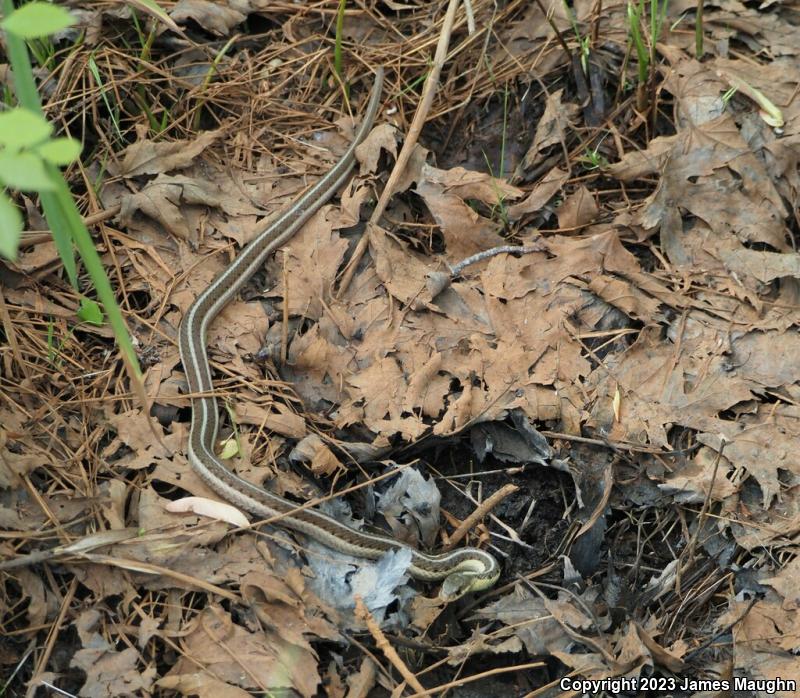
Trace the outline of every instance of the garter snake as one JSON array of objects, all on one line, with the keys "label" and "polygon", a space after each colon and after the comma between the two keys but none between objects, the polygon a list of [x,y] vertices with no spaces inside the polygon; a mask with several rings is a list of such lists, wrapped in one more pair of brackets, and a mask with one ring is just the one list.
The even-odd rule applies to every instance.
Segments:
[{"label": "garter snake", "polygon": [[[197,297],[184,316],[179,333],[179,351],[191,394],[191,423],[187,455],[192,468],[217,494],[233,504],[264,518],[280,517],[275,523],[305,534],[334,550],[364,558],[376,559],[388,551],[407,547],[389,537],[358,531],[315,509],[298,509],[294,503],[240,478],[225,466],[214,450],[219,424],[219,415],[206,348],[206,335],[209,324],[270,255],[289,240],[298,230],[348,180],[355,161],[355,149],[371,129],[380,103],[383,71],[378,69],[366,112],[352,142],[340,160],[316,183],[275,218],[266,229],[246,245],[230,265]],[[488,588],[497,580],[499,573],[498,563],[492,555],[477,548],[463,548],[442,554],[427,554],[411,549],[412,559],[408,572],[415,578],[429,581],[444,580],[440,596],[446,600],[455,599],[467,592]]]}]

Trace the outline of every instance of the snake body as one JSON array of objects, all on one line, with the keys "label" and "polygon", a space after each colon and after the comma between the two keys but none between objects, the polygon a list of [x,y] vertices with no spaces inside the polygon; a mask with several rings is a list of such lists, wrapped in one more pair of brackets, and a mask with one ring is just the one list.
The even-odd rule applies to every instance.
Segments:
[{"label": "snake body", "polygon": [[[389,551],[408,547],[388,537],[358,531],[315,509],[298,507],[294,503],[249,482],[229,470],[214,452],[219,425],[219,415],[206,348],[206,337],[209,324],[273,252],[287,242],[301,227],[347,181],[355,162],[355,149],[372,127],[380,102],[383,71],[378,69],[366,112],[351,144],[338,162],[315,184],[280,214],[267,228],[243,248],[239,255],[196,299],[185,314],[179,333],[179,351],[191,393],[192,414],[187,455],[192,468],[214,491],[229,502],[263,518],[276,518],[279,525],[302,532],[332,549],[363,558],[376,559]],[[462,548],[443,554],[427,554],[411,549],[412,559],[408,572],[415,578],[428,581],[444,580],[440,594],[443,599],[452,600],[468,592],[491,587],[499,576],[499,565],[491,554],[476,548]]]}]

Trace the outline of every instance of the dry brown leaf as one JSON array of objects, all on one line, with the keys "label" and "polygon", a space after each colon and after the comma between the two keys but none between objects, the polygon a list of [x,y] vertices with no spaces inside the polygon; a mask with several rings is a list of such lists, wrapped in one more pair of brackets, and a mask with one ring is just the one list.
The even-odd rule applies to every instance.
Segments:
[{"label": "dry brown leaf", "polygon": [[247,7],[247,3],[238,3],[238,7],[234,8],[226,4],[207,0],[179,0],[169,13],[173,20],[179,23],[185,23],[187,19],[193,20],[207,31],[218,36],[227,36],[232,28],[247,20],[247,15],[239,11],[243,7]]},{"label": "dry brown leaf", "polygon": [[54,264],[59,258],[58,250],[53,240],[45,240],[38,243],[29,248],[20,250],[17,258],[14,263],[14,266],[21,271],[30,274],[40,271]]},{"label": "dry brown leaf", "polygon": [[787,253],[775,253],[738,248],[729,252],[722,252],[721,258],[728,270],[737,275],[751,274],[762,283],[768,283],[777,278],[786,277],[800,278],[800,255]]},{"label": "dry brown leaf", "polygon": [[723,514],[730,523],[730,529],[737,543],[745,550],[752,551],[768,546],[780,547],[790,545],[800,529],[800,487],[794,486],[783,489],[779,500],[773,502],[772,506],[767,511],[763,507],[763,494],[758,486],[749,487],[746,482],[737,495],[724,503]]},{"label": "dry brown leaf", "polygon": [[[185,653],[158,684],[162,688],[173,687],[186,676],[203,675],[249,690],[271,691],[269,689],[292,688],[305,697],[314,695],[320,680],[313,653],[303,647],[288,643],[273,630],[265,628],[253,633],[238,625],[221,607],[211,605],[188,624],[183,641]],[[205,668],[198,672],[198,662]],[[225,651],[219,652],[221,646]]]},{"label": "dry brown leaf", "polygon": [[717,453],[709,448],[701,448],[692,460],[680,466],[665,478],[663,484],[658,484],[659,488],[668,493],[683,493],[677,497],[678,501],[684,501],[696,503],[703,503],[710,494],[711,501],[721,501],[737,492],[737,488],[730,479],[731,474],[731,464],[727,458],[722,458],[716,468],[717,472],[712,484],[712,476],[714,472]]},{"label": "dry brown leaf", "polygon": [[194,159],[207,148],[224,135],[222,130],[201,132],[195,139],[186,141],[156,142],[146,139],[142,139],[125,149],[119,164],[114,161],[109,162],[108,168],[112,175],[131,178],[147,174],[159,174],[181,169],[190,165]]},{"label": "dry brown leaf", "polygon": [[516,636],[532,655],[546,655],[555,651],[564,650],[572,643],[572,639],[560,624],[565,622],[570,628],[583,629],[592,627],[592,620],[586,617],[584,612],[574,607],[566,597],[558,601],[542,599],[520,585],[516,585],[513,591],[476,612],[476,617],[495,620],[507,626],[504,636]]},{"label": "dry brown leaf", "polygon": [[586,187],[581,186],[570,195],[557,210],[559,228],[566,231],[577,230],[595,221],[599,214],[599,208],[593,196]]},{"label": "dry brown leaf", "polygon": [[507,212],[510,220],[517,220],[525,214],[540,211],[562,188],[569,178],[569,174],[561,168],[554,167],[534,185],[527,197],[522,201],[508,206]]},{"label": "dry brown leaf", "polygon": [[497,205],[501,202],[521,197],[524,192],[502,179],[493,177],[483,172],[469,170],[459,167],[444,170],[431,166],[425,166],[422,173],[427,183],[440,186],[444,194],[456,196],[463,200],[477,200],[491,206]]},{"label": "dry brown leaf", "polygon": [[290,645],[299,647],[310,653],[314,651],[309,640],[319,638],[337,642],[341,637],[334,624],[317,612],[319,601],[305,592],[302,583],[298,586],[299,574],[296,569],[284,579],[264,571],[255,570],[246,574],[240,582],[243,596],[262,622]]},{"label": "dry brown leaf", "polygon": [[530,170],[539,161],[541,153],[550,146],[565,142],[566,134],[579,111],[579,106],[571,103],[564,104],[562,100],[564,89],[559,89],[546,96],[544,112],[537,125],[533,142],[523,158],[522,165],[525,170]]},{"label": "dry brown leaf", "polygon": [[685,670],[686,666],[684,661],[672,651],[670,651],[659,644],[648,631],[636,622],[635,627],[638,635],[644,645],[650,653],[656,666],[662,667],[673,673],[678,673]]},{"label": "dry brown leaf", "polygon": [[348,686],[348,690],[346,698],[367,698],[376,682],[376,678],[377,668],[375,662],[369,657],[364,657],[360,664],[358,671],[350,675],[347,680]]},{"label": "dry brown leaf", "polygon": [[371,253],[374,259],[375,271],[390,293],[404,304],[413,304],[421,308],[432,300],[425,281],[430,273],[434,272],[438,265],[434,262],[411,250],[406,249],[383,229],[377,226],[371,226],[369,232]]},{"label": "dry brown leaf", "polygon": [[[783,597],[783,601],[782,608],[786,611],[795,613],[800,612],[800,585],[798,585],[798,579],[800,579],[800,555],[777,571],[775,576],[762,579],[760,583],[768,585],[775,589],[778,594]],[[800,552],[795,549],[795,553]]]},{"label": "dry brown leaf", "polygon": [[248,424],[286,437],[300,439],[307,435],[308,429],[304,417],[291,411],[286,404],[272,402],[269,411],[252,401],[242,400],[235,405],[236,422],[241,425]]},{"label": "dry brown leaf", "polygon": [[617,308],[633,319],[648,323],[658,320],[661,316],[659,310],[660,305],[659,301],[649,296],[634,284],[624,280],[605,275],[597,274],[591,281],[588,286],[591,291],[607,303]]},{"label": "dry brown leaf", "polygon": [[343,378],[351,373],[350,367],[353,357],[351,349],[333,343],[323,336],[320,323],[299,337],[295,337],[290,346],[288,365],[283,370],[283,377],[292,381],[295,390],[308,406],[312,406],[322,399],[333,403],[340,403],[346,395],[342,392]]},{"label": "dry brown leaf", "polygon": [[443,354],[435,351],[423,364],[409,375],[408,385],[403,404],[404,410],[409,412],[420,410],[422,414],[431,417],[435,417],[440,414],[444,407],[444,399],[449,389],[449,381],[445,376],[440,374],[443,364]]},{"label": "dry brown leaf", "polygon": [[[56,599],[40,575],[27,568],[17,568],[3,573],[10,575],[23,591],[22,597],[28,602],[25,611],[25,617],[30,626],[36,626],[44,624],[48,618],[53,618],[58,611],[58,605]],[[10,559],[10,555],[3,554],[3,559]]]},{"label": "dry brown leaf", "polygon": [[399,433],[406,439],[413,441],[423,434],[427,427],[420,419],[414,416],[404,417],[402,409],[405,381],[395,357],[388,356],[376,362],[348,380],[351,398],[356,401],[365,399],[363,418],[366,425],[374,431],[390,434]]},{"label": "dry brown leaf", "polygon": [[[745,615],[748,601],[731,601],[727,612],[718,619],[717,624],[721,628],[740,619],[733,628],[734,656],[734,675],[750,679],[775,680],[778,676],[785,681],[793,681],[800,686],[800,665],[796,659],[797,638],[800,633],[800,611],[796,609],[786,611],[771,597],[757,602]],[[796,691],[781,690],[770,694],[786,698],[796,696]]]},{"label": "dry brown leaf", "polygon": [[157,675],[156,667],[152,666],[140,666],[139,652],[135,648],[129,647],[118,651],[98,633],[101,617],[100,611],[95,610],[84,611],[74,622],[83,647],[72,656],[71,665],[85,671],[86,678],[81,690],[81,695],[99,698],[110,695],[122,695],[139,692],[149,692]]},{"label": "dry brown leaf", "polygon": [[269,295],[278,296],[287,302],[290,316],[300,316],[315,320],[321,316],[325,303],[330,301],[332,287],[348,246],[346,241],[333,231],[327,219],[329,208],[322,208],[276,256],[271,277],[277,282],[274,290]]},{"label": "dry brown leaf", "polygon": [[[764,423],[744,428],[740,423],[738,429],[732,428],[726,438],[724,457],[738,468],[743,468],[757,479],[763,495],[762,505],[765,510],[769,509],[772,502],[782,491],[780,470],[800,477],[800,461],[797,457],[796,443],[800,433],[790,431],[783,425]],[[697,439],[719,451],[720,439],[716,434],[701,434]]]},{"label": "dry brown leaf", "polygon": [[651,443],[664,445],[668,443],[664,425],[675,423],[704,430],[709,417],[752,397],[751,382],[741,378],[727,369],[727,364],[720,355],[695,359],[687,356],[676,356],[675,350],[662,342],[658,332],[644,331],[634,345],[613,365],[609,365],[596,373],[606,400],[610,403],[616,390],[620,390],[623,397],[619,422],[613,427],[602,415],[602,403],[596,403],[596,417],[606,423],[616,438],[640,440],[644,431]]},{"label": "dry brown leaf", "polygon": [[301,439],[290,454],[290,460],[308,464],[314,474],[331,476],[335,474],[344,472],[346,469],[337,456],[320,436],[316,434],[308,434],[305,438]]},{"label": "dry brown leaf", "polygon": [[[444,185],[432,182],[426,179],[417,182],[416,193],[421,196],[441,231],[445,241],[448,262],[452,265],[478,252],[501,245],[503,241],[499,234],[500,224],[482,216],[473,209],[458,195],[450,192]],[[501,200],[495,192],[490,201],[492,206],[501,204]]]},{"label": "dry brown leaf", "polygon": [[[384,123],[376,126],[365,139],[356,149],[356,157],[361,165],[360,174],[376,173],[381,151],[386,150],[396,159],[398,133],[397,129],[389,123]],[[424,152],[423,161],[427,151]],[[403,191],[406,187],[399,190]]]}]

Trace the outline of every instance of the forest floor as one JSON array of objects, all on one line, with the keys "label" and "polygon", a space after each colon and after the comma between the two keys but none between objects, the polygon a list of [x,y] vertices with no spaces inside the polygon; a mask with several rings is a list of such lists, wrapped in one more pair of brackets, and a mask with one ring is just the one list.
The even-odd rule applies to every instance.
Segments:
[{"label": "forest floor", "polygon": [[[473,0],[448,23],[448,2],[344,2],[341,73],[335,70],[338,2],[163,2],[174,24],[158,20],[146,1],[68,4],[78,24],[32,47],[46,117],[82,143],[81,160],[67,170],[68,181],[103,261],[134,341],[150,406],[136,397],[108,326],[79,321],[81,295],[70,284],[35,197],[15,196],[27,223],[18,258],[0,265],[0,695],[155,695],[246,696],[582,695],[572,681],[626,679],[640,683],[595,685],[594,695],[725,695],[693,680],[718,680],[766,696],[770,679],[785,697],[800,678],[800,450],[800,1],[752,4],[722,0],[704,8],[698,47],[694,2],[646,5]],[[273,215],[326,172],[351,140],[379,65],[387,71],[375,126],[359,149],[355,176],[267,264],[212,325],[207,340],[232,470],[296,502],[322,499],[333,514],[433,553],[469,544],[495,554],[503,573],[494,587],[446,604],[435,585],[410,580],[402,554],[367,563],[269,525],[247,528],[172,507],[188,495],[218,500],[185,457],[191,404],[177,346],[178,327],[194,299]],[[79,268],[80,291],[93,296],[87,275]],[[8,102],[11,76],[0,66]]]}]

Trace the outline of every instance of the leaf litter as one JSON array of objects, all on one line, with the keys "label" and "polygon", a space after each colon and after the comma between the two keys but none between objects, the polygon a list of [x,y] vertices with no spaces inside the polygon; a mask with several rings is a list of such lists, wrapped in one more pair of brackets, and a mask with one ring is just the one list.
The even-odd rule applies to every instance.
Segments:
[{"label": "leaf litter", "polygon": [[[17,263],[1,265],[0,312],[6,344],[0,388],[0,661],[11,695],[52,685],[78,695],[186,694],[399,695],[466,684],[523,695],[561,695],[560,677],[799,680],[800,614],[796,583],[800,502],[797,252],[800,137],[797,7],[788,2],[754,8],[730,1],[705,7],[706,56],[694,58],[694,4],[671,3],[659,44],[648,112],[636,111],[623,6],[594,14],[591,3],[554,4],[549,25],[537,4],[472,2],[481,41],[470,36],[460,13],[427,126],[381,220],[362,225],[406,134],[426,65],[425,31],[441,32],[442,2],[423,8],[388,2],[394,15],[349,12],[344,25],[364,64],[390,66],[379,123],[358,150],[358,175],[286,245],[212,326],[207,343],[239,475],[299,503],[312,501],[356,527],[375,525],[411,546],[435,549],[451,541],[488,547],[505,570],[495,590],[451,607],[408,578],[406,553],[369,563],[271,527],[241,530],[185,460],[189,403],[174,336],[186,309],[260,225],[328,168],[353,135],[323,49],[336,3],[323,10],[181,0],[170,13],[198,43],[194,48],[163,31],[151,47],[158,61],[143,63],[131,49],[130,8],[81,10],[87,38],[46,82],[50,112],[97,150],[70,179],[93,229],[139,349],[151,410],[132,402],[106,328],[75,324],[79,299],[58,274],[57,258],[46,236],[29,233]],[[125,138],[115,140],[103,91],[84,77],[90,52],[119,97]],[[238,35],[207,81],[209,36],[231,38],[246,18],[266,29],[257,41]],[[559,37],[575,48],[573,22],[594,37],[586,68],[566,55]],[[346,284],[342,273],[362,235],[369,247]],[[155,131],[142,100],[169,114],[169,130]],[[365,89],[352,71],[352,113],[360,113]],[[46,226],[29,201],[30,228]]]}]

